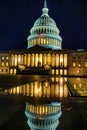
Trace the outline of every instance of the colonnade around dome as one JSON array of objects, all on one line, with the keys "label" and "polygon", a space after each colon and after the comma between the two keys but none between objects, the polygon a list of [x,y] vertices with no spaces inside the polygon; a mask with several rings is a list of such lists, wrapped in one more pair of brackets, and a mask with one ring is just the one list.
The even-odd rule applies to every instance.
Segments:
[{"label": "colonnade around dome", "polygon": [[38,34],[40,37],[39,38],[35,37],[37,38],[32,38],[32,39],[28,41],[28,47],[30,47],[36,45],[36,44],[41,45],[50,45],[58,47],[56,48],[59,49],[57,48],[61,49],[61,41],[55,38],[53,39],[54,38],[50,38],[46,37],[48,38],[44,37],[41,37],[41,35],[43,34]]}]

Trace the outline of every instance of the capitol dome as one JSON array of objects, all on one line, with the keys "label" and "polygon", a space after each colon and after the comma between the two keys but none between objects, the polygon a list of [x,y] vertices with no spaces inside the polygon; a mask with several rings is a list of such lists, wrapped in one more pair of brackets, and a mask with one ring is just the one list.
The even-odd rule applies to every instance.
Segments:
[{"label": "capitol dome", "polygon": [[33,26],[30,31],[30,34],[27,39],[28,41],[28,48],[29,48],[37,44],[43,46],[45,46],[47,48],[57,49],[61,49],[62,39],[60,35],[59,34],[60,32],[54,20],[50,17],[48,13],[49,9],[47,8],[47,4],[46,0],[44,2],[44,6],[42,10],[42,14],[41,17],[40,17],[35,21]]}]

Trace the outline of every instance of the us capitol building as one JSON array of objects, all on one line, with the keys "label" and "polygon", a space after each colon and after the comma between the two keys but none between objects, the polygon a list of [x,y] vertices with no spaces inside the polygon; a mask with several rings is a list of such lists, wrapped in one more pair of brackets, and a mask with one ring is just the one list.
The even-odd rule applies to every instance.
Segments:
[{"label": "us capitol building", "polygon": [[42,15],[35,21],[33,26],[30,31],[30,34],[27,39],[28,43],[27,48],[23,50],[13,50],[6,52],[0,52],[0,74],[39,74],[37,73],[44,74],[56,75],[67,76],[86,76],[87,74],[87,51],[81,50],[83,49],[73,50],[74,51],[70,50],[62,49],[62,39],[60,35],[60,32],[55,22],[49,15],[49,10],[47,6],[47,2],[45,0],[44,5],[44,6],[42,9]]}]

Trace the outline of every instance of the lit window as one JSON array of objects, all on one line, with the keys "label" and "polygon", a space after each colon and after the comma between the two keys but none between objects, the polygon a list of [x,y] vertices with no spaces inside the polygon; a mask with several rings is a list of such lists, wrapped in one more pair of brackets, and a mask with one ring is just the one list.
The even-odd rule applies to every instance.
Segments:
[{"label": "lit window", "polygon": [[8,66],[8,62],[6,62],[6,66]]},{"label": "lit window", "polygon": [[16,74],[16,69],[14,69],[14,74]]},{"label": "lit window", "polygon": [[76,67],[76,62],[73,62],[73,67]]},{"label": "lit window", "polygon": [[77,73],[80,74],[81,72],[81,70],[77,70]]},{"label": "lit window", "polygon": [[63,60],[63,54],[60,54],[60,67],[63,67],[63,62],[64,58]]},{"label": "lit window", "polygon": [[46,41],[48,45],[48,38]]},{"label": "lit window", "polygon": [[85,67],[87,67],[87,60],[85,63]]},{"label": "lit window", "polygon": [[58,75],[58,70],[56,70],[56,75]]},{"label": "lit window", "polygon": [[74,86],[74,89],[76,89],[76,84],[72,85]]},{"label": "lit window", "polygon": [[63,70],[61,68],[60,73],[60,75],[63,75]]},{"label": "lit window", "polygon": [[64,67],[67,67],[67,54],[64,54]]},{"label": "lit window", "polygon": [[54,69],[52,69],[52,75],[54,75]]},{"label": "lit window", "polygon": [[41,44],[43,44],[43,38],[41,38]]},{"label": "lit window", "polygon": [[44,39],[44,44],[46,44],[46,39]]},{"label": "lit window", "polygon": [[80,64],[79,62],[78,67],[81,67],[81,63]]},{"label": "lit window", "polygon": [[40,44],[40,38],[38,38],[38,44]]},{"label": "lit window", "polygon": [[5,58],[8,59],[8,57]]},{"label": "lit window", "polygon": [[2,68],[4,66],[4,62],[2,62],[1,64]]},{"label": "lit window", "polygon": [[64,70],[64,75],[67,75],[67,70]]},{"label": "lit window", "polygon": [[13,72],[13,69],[10,69],[10,74],[14,73]]},{"label": "lit window", "polygon": [[4,60],[4,57],[1,58]]},{"label": "lit window", "polygon": [[52,82],[54,82],[54,77],[52,77]]}]

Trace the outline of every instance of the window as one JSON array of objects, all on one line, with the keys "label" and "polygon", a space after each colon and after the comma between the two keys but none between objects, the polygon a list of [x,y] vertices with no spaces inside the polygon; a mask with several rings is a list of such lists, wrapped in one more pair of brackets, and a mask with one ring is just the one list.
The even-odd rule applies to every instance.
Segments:
[{"label": "window", "polygon": [[6,72],[8,72],[8,69],[6,69]]},{"label": "window", "polygon": [[43,44],[43,38],[41,38],[41,44]]},{"label": "window", "polygon": [[64,70],[60,69],[60,75],[63,75],[63,71]]},{"label": "window", "polygon": [[76,57],[73,57],[74,60]]},{"label": "window", "polygon": [[85,63],[85,67],[87,67],[87,60]]},{"label": "window", "polygon": [[52,75],[54,75],[54,69],[52,69]]},{"label": "window", "polygon": [[46,44],[46,39],[44,39],[44,44]]},{"label": "window", "polygon": [[81,74],[81,70],[78,70],[77,73],[80,74]]},{"label": "window", "polygon": [[60,54],[60,67],[63,67],[63,62],[64,58],[63,60],[63,54]]},{"label": "window", "polygon": [[59,70],[56,70],[56,74],[57,76],[59,72],[57,71]]},{"label": "window", "polygon": [[2,60],[4,60],[4,57],[2,57]]},{"label": "window", "polygon": [[73,62],[72,66],[75,67],[76,67],[76,62]]},{"label": "window", "polygon": [[40,38],[38,38],[38,44],[40,44]]},{"label": "window", "polygon": [[8,62],[6,62],[6,66],[8,66]]},{"label": "window", "polygon": [[6,57],[7,60],[10,58]]},{"label": "window", "polygon": [[78,63],[78,67],[81,67],[81,63]]},{"label": "window", "polygon": [[4,65],[4,62],[1,62],[1,66],[4,67],[5,63]]},{"label": "window", "polygon": [[78,57],[78,59],[81,59],[81,57]]},{"label": "window", "polygon": [[64,75],[67,75],[67,70],[64,70]]},{"label": "window", "polygon": [[14,69],[14,74],[16,74],[16,69]]},{"label": "window", "polygon": [[64,54],[64,67],[67,67],[67,54]]},{"label": "window", "polygon": [[13,72],[13,69],[10,69],[10,74],[14,73]]}]

